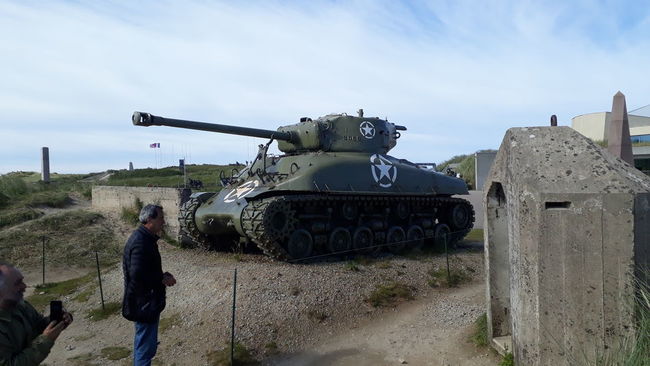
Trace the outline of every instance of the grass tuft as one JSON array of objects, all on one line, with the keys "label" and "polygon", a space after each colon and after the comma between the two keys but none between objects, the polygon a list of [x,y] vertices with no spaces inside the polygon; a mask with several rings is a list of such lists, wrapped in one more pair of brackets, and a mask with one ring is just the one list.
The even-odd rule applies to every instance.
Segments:
[{"label": "grass tuft", "polygon": [[353,272],[359,272],[360,270],[360,268],[358,264],[354,261],[347,261],[345,267],[346,269]]},{"label": "grass tuft", "polygon": [[503,358],[499,364],[499,366],[514,366],[514,358],[512,353],[508,352]]},{"label": "grass tuft", "polygon": [[36,219],[42,216],[43,213],[30,208],[18,208],[16,209],[8,210],[0,215],[0,228],[7,226],[11,226],[19,224],[27,221]]},{"label": "grass tuft", "polygon": [[245,346],[238,342],[235,342],[234,351],[234,361],[232,364],[230,361],[231,348],[229,343],[222,349],[207,353],[208,364],[212,366],[240,366],[259,365],[258,361],[254,359],[250,351]]},{"label": "grass tuft", "polygon": [[179,326],[182,324],[181,318],[179,313],[175,313],[167,317],[161,318],[159,324],[159,330],[161,334],[174,327]]},{"label": "grass tuft", "polygon": [[487,316],[485,313],[475,320],[474,325],[475,326],[473,334],[471,336],[471,341],[476,345],[480,347],[484,347],[488,345],[487,324]]},{"label": "grass tuft", "polygon": [[30,196],[25,202],[26,206],[34,207],[43,206],[55,208],[62,208],[68,206],[72,201],[67,192],[47,191],[35,193]]},{"label": "grass tuft", "polygon": [[366,298],[366,302],[370,303],[373,307],[395,306],[399,300],[413,300],[414,287],[396,282],[391,282],[391,283],[380,285]]},{"label": "grass tuft", "polygon": [[120,312],[122,308],[122,304],[119,302],[110,302],[105,304],[105,310],[100,306],[97,308],[92,310],[88,313],[87,318],[93,321],[100,321],[106,319],[111,316],[116,315]]},{"label": "grass tuft", "polygon": [[270,355],[274,355],[279,353],[279,348],[277,344],[277,343],[272,341],[264,345],[265,350],[265,354]]},{"label": "grass tuft", "polygon": [[430,277],[427,282],[430,286],[435,288],[440,287],[456,287],[463,283],[469,282],[471,279],[471,277],[467,271],[459,268],[451,267],[448,274],[446,268],[433,268],[427,272]]},{"label": "grass tuft", "polygon": [[127,348],[118,346],[111,347],[102,348],[101,353],[102,357],[113,361],[123,359],[129,357],[131,354],[131,350]]},{"label": "grass tuft", "polygon": [[36,285],[34,293],[26,299],[27,301],[33,305],[37,309],[44,310],[51,300],[58,300],[73,293],[81,286],[94,280],[95,278],[92,273],[85,276],[56,283],[47,283],[39,285]]}]

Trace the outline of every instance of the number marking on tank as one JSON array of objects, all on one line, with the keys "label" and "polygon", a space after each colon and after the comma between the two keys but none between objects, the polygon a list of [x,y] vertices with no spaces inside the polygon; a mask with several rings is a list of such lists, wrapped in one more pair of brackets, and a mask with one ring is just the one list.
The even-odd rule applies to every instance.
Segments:
[{"label": "number marking on tank", "polygon": [[392,162],[385,157],[379,154],[373,154],[370,158],[372,175],[374,179],[381,187],[386,188],[391,187],[396,180],[397,176],[397,167],[392,164]]},{"label": "number marking on tank", "polygon": [[246,196],[255,190],[259,186],[260,182],[257,180],[253,180],[243,184],[229,192],[224,198],[224,202],[230,203],[240,199]]},{"label": "number marking on tank", "polygon": [[361,134],[367,139],[372,139],[375,135],[375,128],[373,124],[368,121],[363,121],[360,125],[359,129]]}]

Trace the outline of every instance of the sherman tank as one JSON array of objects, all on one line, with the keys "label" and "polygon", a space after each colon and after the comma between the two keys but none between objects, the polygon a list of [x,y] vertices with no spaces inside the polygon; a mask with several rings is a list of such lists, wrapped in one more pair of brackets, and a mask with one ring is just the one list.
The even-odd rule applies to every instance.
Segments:
[{"label": "sherman tank", "polygon": [[[451,196],[469,194],[464,181],[388,155],[406,128],[376,117],[367,118],[360,109],[357,115],[333,114],[315,119],[301,118],[299,123],[279,127],[276,131],[167,118],[135,111],[131,121],[138,126],[166,126],[256,137],[269,139],[268,143],[261,145],[255,159],[240,171],[233,169],[231,176],[220,175],[224,188],[218,193],[202,192],[194,193],[180,206],[180,241],[207,248],[224,248],[236,243],[240,245],[253,244],[269,256],[284,261],[299,260],[316,256],[356,252],[369,254],[382,250],[397,252],[426,245],[434,245],[444,239],[452,244],[463,238],[473,227],[474,211],[469,201]],[[282,155],[270,155],[267,150],[275,140]]]}]

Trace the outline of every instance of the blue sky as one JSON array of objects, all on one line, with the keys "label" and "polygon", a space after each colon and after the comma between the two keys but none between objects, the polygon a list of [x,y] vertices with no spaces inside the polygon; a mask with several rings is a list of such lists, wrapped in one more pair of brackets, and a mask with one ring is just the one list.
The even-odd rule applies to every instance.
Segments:
[{"label": "blue sky", "polygon": [[[19,170],[40,171],[40,146],[50,147],[51,172],[80,173],[126,168],[131,161],[136,168],[172,165],[184,156],[189,163],[227,163],[252,159],[260,139],[158,127],[134,127],[129,120],[134,110],[170,117],[270,129],[297,122],[301,116],[316,117],[335,112],[354,113],[362,107],[367,116],[378,116],[408,127],[390,155],[420,162],[439,162],[455,155],[497,147],[509,127],[547,125],[551,114],[557,114],[560,125],[569,125],[572,116],[611,109],[612,97],[619,89],[626,95],[629,110],[650,104],[648,65],[650,61],[650,7],[640,1],[308,1],[183,1],[100,2],[0,1],[0,173]],[[153,141],[161,144],[159,151],[148,147]]]}]

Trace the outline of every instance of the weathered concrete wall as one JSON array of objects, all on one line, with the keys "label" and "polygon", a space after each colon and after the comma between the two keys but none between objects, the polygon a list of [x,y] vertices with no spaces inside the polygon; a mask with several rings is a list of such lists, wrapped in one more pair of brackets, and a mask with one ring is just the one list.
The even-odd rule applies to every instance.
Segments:
[{"label": "weathered concrete wall", "polygon": [[119,213],[122,208],[127,208],[134,207],[136,198],[140,200],[144,205],[152,203],[161,205],[164,209],[166,222],[166,231],[170,236],[175,237],[178,233],[179,227],[178,218],[178,210],[180,206],[182,189],[157,187],[129,187],[107,186],[94,186],[92,192],[92,207],[101,210],[110,210]]},{"label": "weathered concrete wall", "polygon": [[[634,296],[634,269],[647,268],[649,258],[650,228],[650,208],[648,197],[650,190],[650,178],[611,155],[568,127],[511,128],[506,134],[486,184],[492,188],[484,195],[487,209],[485,228],[487,272],[488,333],[493,337],[504,336],[505,327],[509,325],[513,352],[517,365],[559,365],[592,364],[597,354],[616,347],[625,338],[634,335],[634,313],[629,305]],[[496,192],[500,185],[503,194]]]},{"label": "weathered concrete wall", "polygon": [[496,152],[476,152],[475,155],[475,177],[476,187],[473,187],[477,190],[485,190],[484,184],[487,178],[492,165],[496,156]]}]

